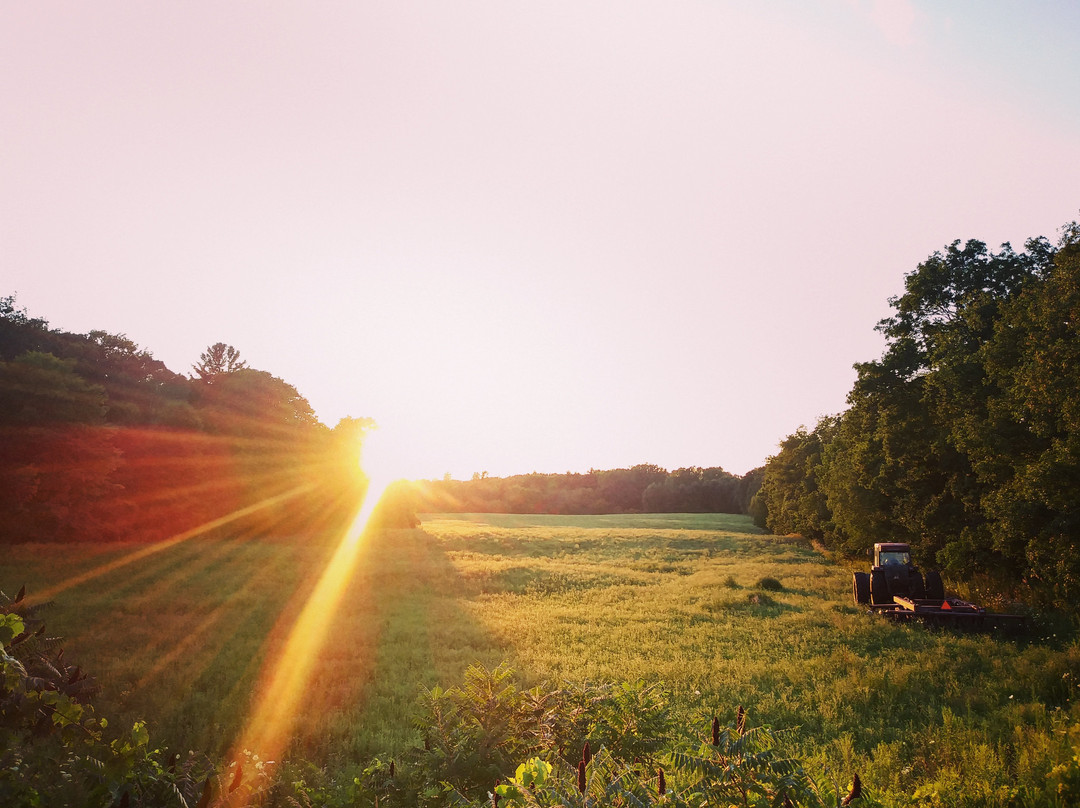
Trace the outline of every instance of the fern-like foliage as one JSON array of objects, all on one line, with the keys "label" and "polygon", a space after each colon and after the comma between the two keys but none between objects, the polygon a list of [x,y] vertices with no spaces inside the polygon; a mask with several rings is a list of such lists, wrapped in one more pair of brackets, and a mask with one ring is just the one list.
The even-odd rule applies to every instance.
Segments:
[{"label": "fern-like foliage", "polygon": [[798,808],[826,808],[824,801],[800,762],[783,754],[784,734],[765,727],[750,727],[744,711],[730,724],[716,730],[716,743],[670,748],[653,763],[638,758],[631,762],[604,745],[589,759],[576,764],[552,753],[528,759],[517,767],[515,774],[480,797],[467,795],[455,790],[452,804],[480,808],[494,805],[503,808],[572,808],[650,808],[657,806],[708,808]]},{"label": "fern-like foliage", "polygon": [[[588,762],[584,791],[579,788],[577,768],[562,760],[549,763],[538,758],[531,759],[520,765],[512,779],[507,783],[496,787],[491,798],[498,798],[498,804],[507,808],[598,808],[605,806],[616,808],[645,808],[656,805],[675,806],[686,805],[674,794],[661,796],[658,791],[656,781],[630,765],[616,758],[604,747]],[[488,803],[481,801],[472,804],[476,808]]]},{"label": "fern-like foliage", "polygon": [[735,723],[722,728],[717,734],[716,744],[704,743],[695,749],[677,749],[668,754],[672,768],[680,773],[684,787],[698,792],[702,799],[698,804],[705,806],[728,806],[732,804],[747,806],[818,806],[822,804],[811,780],[800,762],[782,754],[782,734],[766,727],[747,727],[745,713],[739,709]]},{"label": "fern-like foliage", "polygon": [[443,782],[453,791],[470,800],[490,791],[494,782],[514,769],[516,762],[537,757],[575,767],[585,743],[606,747],[615,760],[639,759],[653,762],[666,741],[671,721],[668,695],[662,684],[641,682],[603,685],[562,683],[523,691],[516,686],[513,670],[504,664],[490,670],[477,664],[467,669],[462,686],[446,690],[436,687],[421,693],[416,724],[424,738],[424,749],[416,761],[429,782]]},{"label": "fern-like foliage", "polygon": [[[443,804],[490,808],[577,808],[669,806],[767,808],[822,808],[837,801],[823,800],[800,762],[784,753],[788,737],[767,727],[751,726],[746,711],[740,707],[726,726],[714,719],[709,743],[683,742],[670,714],[668,695],[661,685],[638,682],[613,685],[568,684],[517,691],[511,672],[505,665],[490,671],[477,666],[467,671],[464,686],[444,691],[437,688],[423,692],[419,722],[427,734],[427,747],[419,762],[444,784]],[[586,741],[597,753],[582,752]]]}]

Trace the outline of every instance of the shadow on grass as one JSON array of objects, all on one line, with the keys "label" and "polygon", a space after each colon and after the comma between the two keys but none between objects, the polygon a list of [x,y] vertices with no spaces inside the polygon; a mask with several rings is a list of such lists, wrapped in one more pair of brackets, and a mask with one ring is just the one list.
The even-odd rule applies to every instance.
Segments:
[{"label": "shadow on grass", "polygon": [[465,669],[477,662],[493,666],[502,659],[492,639],[460,605],[459,599],[466,587],[439,540],[422,529],[380,531],[371,541],[360,564],[362,578],[356,583],[370,587],[370,599],[377,632],[362,670],[363,681],[329,727],[331,736],[340,738],[332,752],[358,758],[374,754],[396,754],[422,740],[411,720],[421,688],[448,687],[461,682]]},{"label": "shadow on grass", "polygon": [[786,613],[793,613],[806,611],[801,607],[797,607],[779,600],[767,593],[756,590],[752,590],[740,595],[724,595],[702,602],[701,606],[704,611],[718,616],[723,614],[738,615],[760,618],[774,618]]},{"label": "shadow on grass", "polygon": [[[371,530],[362,538],[353,572],[335,612],[324,615],[325,637],[306,684],[289,751],[317,763],[398,753],[421,739],[410,718],[422,687],[458,683],[467,667],[478,660],[492,665],[491,642],[453,597],[463,589],[459,577],[437,540],[422,530],[383,530]],[[270,670],[281,658],[288,637],[343,529],[343,525],[325,530],[305,558],[300,545],[277,546],[260,583],[245,594],[246,608],[217,619],[192,650],[191,659],[175,663],[186,674],[159,677],[171,699],[158,707],[165,736],[211,753],[226,751],[241,730],[267,680]],[[243,589],[243,575],[260,576],[260,571],[247,564],[232,570],[238,592]]]},{"label": "shadow on grass", "polygon": [[[46,616],[50,629],[67,637],[68,651],[104,686],[97,709],[119,727],[145,718],[155,746],[220,755],[233,745],[265,687],[273,665],[281,660],[288,637],[349,524],[351,514],[298,508],[288,514],[290,523],[305,526],[292,540],[264,538],[257,526],[235,524],[213,536],[188,540],[67,589]],[[439,541],[422,530],[380,530],[365,536],[359,545],[356,564],[338,608],[323,616],[324,642],[318,647],[289,749],[315,761],[399,750],[420,740],[410,718],[421,687],[458,684],[470,663],[498,664],[503,653],[459,604],[464,586]],[[88,565],[102,557],[81,549]]]}]

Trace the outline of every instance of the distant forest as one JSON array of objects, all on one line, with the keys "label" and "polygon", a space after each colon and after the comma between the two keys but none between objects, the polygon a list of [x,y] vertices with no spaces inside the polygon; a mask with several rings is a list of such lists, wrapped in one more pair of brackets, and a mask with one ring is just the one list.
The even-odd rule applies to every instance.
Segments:
[{"label": "distant forest", "polygon": [[846,553],[859,552],[880,541],[909,541],[918,559],[957,577],[985,576],[998,589],[1019,586],[1075,611],[1080,585],[1080,224],[1063,226],[1058,243],[1035,237],[1019,253],[1006,244],[993,253],[980,241],[955,242],[931,256],[906,277],[904,293],[890,301],[894,314],[876,326],[888,341],[880,360],[856,365],[857,377],[845,411],[787,436],[766,464],[761,489],[750,507],[756,521],[778,534],[799,533]]},{"label": "distant forest", "polygon": [[557,514],[662,513],[747,513],[751,499],[760,486],[763,469],[755,470],[740,478],[719,468],[684,468],[671,472],[654,465],[637,465],[627,469],[592,470],[584,474],[530,474],[499,478],[478,474],[468,481],[445,480],[416,486],[415,508],[421,512],[544,513]]},{"label": "distant forest", "polygon": [[[291,385],[265,371],[249,368],[235,347],[219,343],[209,346],[188,376],[174,372],[123,334],[96,331],[84,334],[65,333],[19,308],[14,297],[0,298],[0,541],[159,540],[239,513],[250,531],[287,535],[345,516],[360,500],[366,481],[357,471],[363,437],[375,422],[366,418],[345,418],[332,429],[319,422],[307,400]],[[411,487],[399,486],[380,510],[383,525],[412,525],[412,510],[573,513],[664,511],[745,512],[760,480],[760,472],[740,478],[718,469],[681,469],[675,472],[644,465],[578,475],[529,475],[499,479],[481,475],[469,482],[439,481]]]}]

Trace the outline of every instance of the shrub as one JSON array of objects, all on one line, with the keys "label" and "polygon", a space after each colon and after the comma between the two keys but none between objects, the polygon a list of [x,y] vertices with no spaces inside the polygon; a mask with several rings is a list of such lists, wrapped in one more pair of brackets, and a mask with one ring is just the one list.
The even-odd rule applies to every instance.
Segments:
[{"label": "shrub", "polygon": [[490,670],[478,664],[466,669],[464,685],[444,690],[438,687],[422,691],[416,723],[424,734],[424,749],[416,751],[411,769],[419,769],[426,784],[446,782],[462,794],[476,796],[514,769],[514,762],[533,756],[561,757],[572,764],[586,743],[607,748],[616,758],[654,760],[671,728],[669,696],[662,684],[629,683],[596,685],[563,683],[540,686],[527,691],[520,690],[513,679],[513,670],[504,664]]},{"label": "shrub", "polygon": [[[782,754],[783,735],[764,727],[747,727],[745,713],[740,706],[735,721],[722,729],[714,718],[712,743],[676,744],[654,767],[626,761],[602,747],[589,762],[571,763],[564,760],[548,761],[538,757],[527,759],[506,782],[494,787],[495,804],[510,808],[530,806],[581,805],[690,806],[719,805],[804,806],[808,808],[823,808],[826,804],[800,762]],[[486,800],[467,803],[477,808],[492,804]]]},{"label": "shrub", "polygon": [[773,577],[766,576],[761,578],[756,584],[755,587],[762,590],[779,592],[784,591],[784,587],[780,581]]}]

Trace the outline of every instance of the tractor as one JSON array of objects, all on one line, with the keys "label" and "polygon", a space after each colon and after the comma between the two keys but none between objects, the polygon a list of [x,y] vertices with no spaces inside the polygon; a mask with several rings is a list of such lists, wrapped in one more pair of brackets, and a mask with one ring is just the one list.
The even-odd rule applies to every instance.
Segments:
[{"label": "tractor", "polygon": [[876,543],[871,551],[867,552],[873,556],[873,565],[870,572],[854,572],[853,577],[853,596],[856,604],[886,605],[894,603],[894,597],[898,596],[914,600],[931,600],[942,602],[945,598],[942,580],[938,571],[927,571],[925,578],[911,561],[909,544],[905,543]]},{"label": "tractor", "polygon": [[873,565],[870,572],[853,572],[853,594],[856,605],[867,605],[868,610],[896,622],[919,622],[930,627],[949,627],[967,631],[986,630],[1015,631],[1025,629],[1030,621],[1026,615],[987,613],[986,609],[955,597],[946,598],[940,574],[936,571],[928,571],[924,577],[911,562],[909,545],[905,543],[877,543],[869,553],[873,558]]}]

